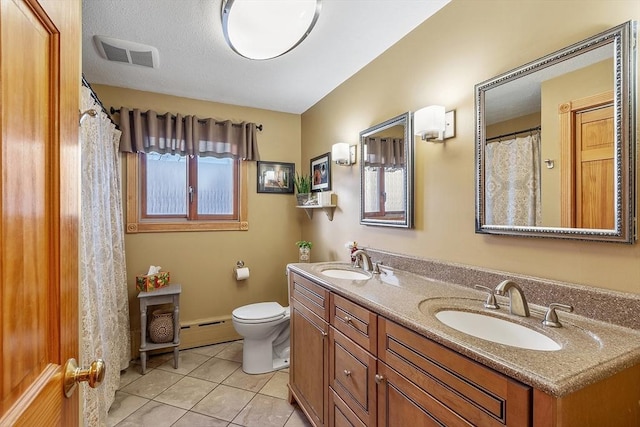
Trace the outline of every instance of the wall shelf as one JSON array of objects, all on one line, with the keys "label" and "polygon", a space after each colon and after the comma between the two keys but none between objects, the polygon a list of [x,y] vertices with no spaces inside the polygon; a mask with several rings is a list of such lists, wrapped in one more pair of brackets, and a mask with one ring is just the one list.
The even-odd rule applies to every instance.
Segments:
[{"label": "wall shelf", "polygon": [[305,210],[306,213],[310,220],[313,216],[314,210],[320,209],[324,211],[330,221],[332,221],[335,208],[338,206],[336,205],[330,205],[322,206],[315,205],[311,206],[296,206],[296,208]]}]

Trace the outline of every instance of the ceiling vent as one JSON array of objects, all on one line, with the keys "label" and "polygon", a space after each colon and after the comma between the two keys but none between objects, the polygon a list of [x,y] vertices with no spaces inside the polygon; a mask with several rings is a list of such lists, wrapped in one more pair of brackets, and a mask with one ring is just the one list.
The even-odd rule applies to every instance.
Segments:
[{"label": "ceiling vent", "polygon": [[157,48],[142,44],[103,36],[95,35],[93,38],[96,48],[100,56],[110,61],[112,61],[153,68],[159,68],[159,54]]}]

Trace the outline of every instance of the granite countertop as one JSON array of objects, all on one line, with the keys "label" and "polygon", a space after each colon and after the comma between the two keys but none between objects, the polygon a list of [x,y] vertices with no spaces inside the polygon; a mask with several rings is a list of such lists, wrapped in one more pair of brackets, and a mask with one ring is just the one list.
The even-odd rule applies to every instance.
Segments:
[{"label": "granite countertop", "polygon": [[[403,271],[381,267],[383,273],[364,280],[350,280],[327,277],[320,272],[331,267],[353,270],[348,263],[328,262],[305,264],[289,264],[289,269],[319,283],[328,289],[468,357],[511,377],[556,397],[562,397],[640,363],[640,331],[586,318],[582,316],[558,311],[563,328],[550,328],[542,325],[546,307],[529,304],[531,316],[526,318],[509,314],[509,303],[507,297],[497,297],[500,305],[500,310],[487,309],[482,305],[488,293],[453,284],[434,280]],[[548,336],[563,347],[557,351],[543,351],[523,349],[477,338],[447,326],[436,319],[435,313],[444,309],[454,309],[477,312],[503,318],[529,327]]]}]

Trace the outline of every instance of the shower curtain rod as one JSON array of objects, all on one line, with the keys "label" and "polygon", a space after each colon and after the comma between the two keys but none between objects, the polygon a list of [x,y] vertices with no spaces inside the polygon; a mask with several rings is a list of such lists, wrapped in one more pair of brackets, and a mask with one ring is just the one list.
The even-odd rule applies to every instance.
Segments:
[{"label": "shower curtain rod", "polygon": [[541,131],[541,126],[538,126],[518,131],[510,133],[504,134],[489,138],[486,139],[485,142],[502,139],[503,138],[516,135],[522,133],[537,131]]},{"label": "shower curtain rod", "polygon": [[91,96],[98,104],[101,108],[101,109],[107,116],[110,120],[116,127],[116,129],[120,129],[119,128],[118,124],[114,122],[109,113],[109,112],[99,98],[85,77],[83,73],[82,75],[82,85],[90,90]]},{"label": "shower curtain rod", "polygon": [[[120,109],[116,109],[113,107],[111,107],[110,110],[111,114],[120,113]],[[263,129],[263,125],[261,124],[255,126],[260,131],[264,130]],[[199,119],[198,122],[201,123],[206,123],[206,120]],[[175,115],[171,115],[171,118],[174,119],[177,117]],[[145,115],[146,115],[145,111],[140,114]]]}]

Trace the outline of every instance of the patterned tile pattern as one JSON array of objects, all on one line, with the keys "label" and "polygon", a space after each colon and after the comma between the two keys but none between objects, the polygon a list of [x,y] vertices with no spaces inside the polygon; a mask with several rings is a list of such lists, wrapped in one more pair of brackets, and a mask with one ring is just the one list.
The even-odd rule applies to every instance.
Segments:
[{"label": "patterned tile pattern", "polygon": [[288,370],[258,375],[247,375],[241,370],[242,354],[242,340],[187,350],[180,352],[179,368],[174,370],[172,354],[153,356],[147,361],[147,373],[141,376],[139,363],[134,363],[121,374],[120,388],[117,392],[115,401],[110,409],[107,423],[108,427],[160,427],[164,426],[183,427],[307,427],[311,426],[297,405],[290,405],[287,400]]}]

